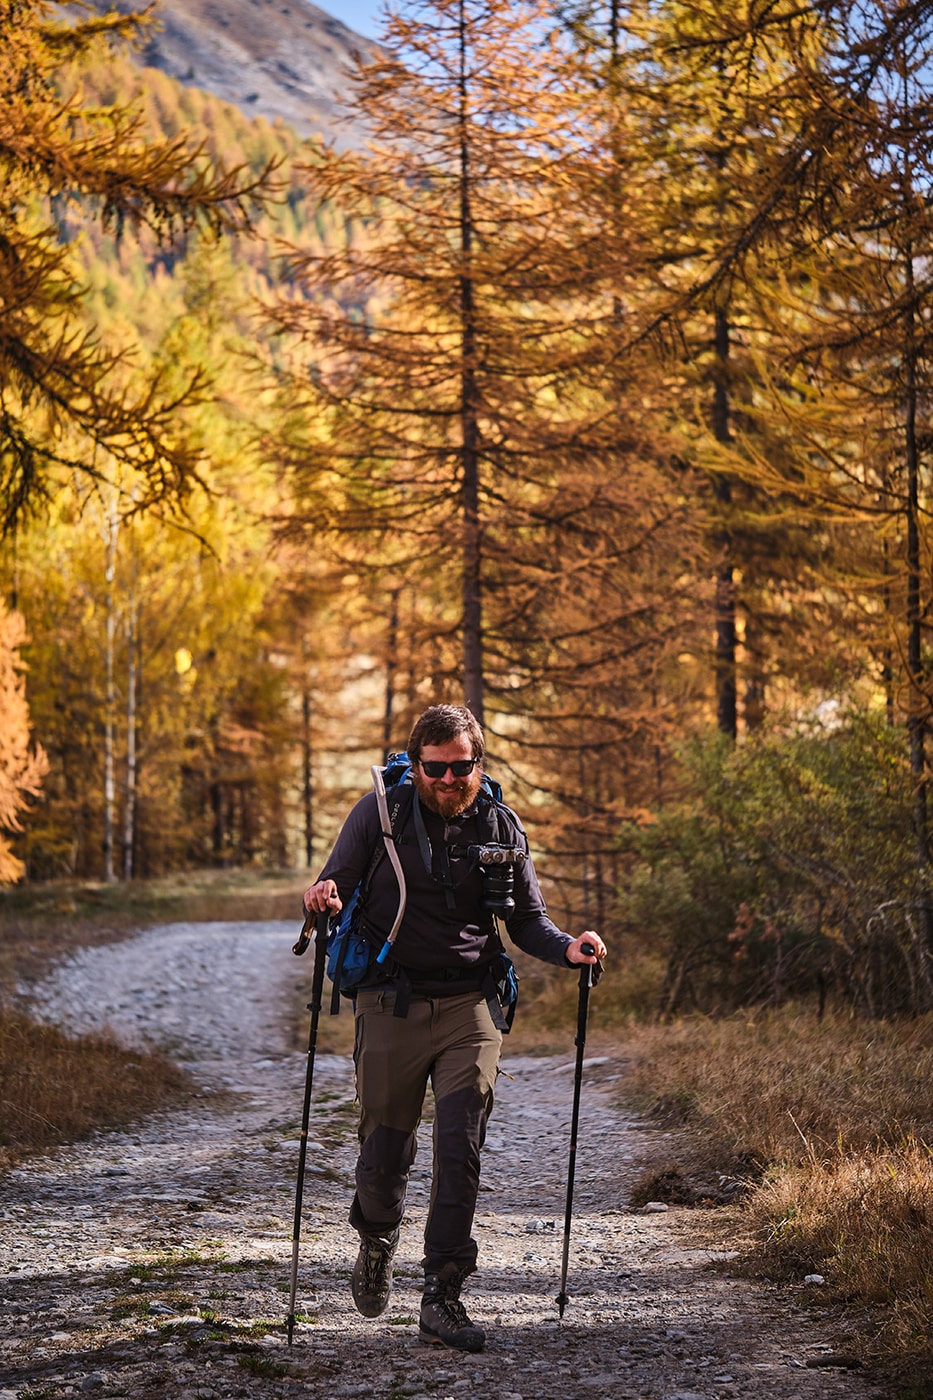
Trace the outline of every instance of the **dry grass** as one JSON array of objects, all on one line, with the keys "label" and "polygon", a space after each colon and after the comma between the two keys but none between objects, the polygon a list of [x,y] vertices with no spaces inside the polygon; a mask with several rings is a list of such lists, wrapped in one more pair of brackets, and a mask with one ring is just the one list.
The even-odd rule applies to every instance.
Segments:
[{"label": "dry grass", "polygon": [[665,1027],[633,1027],[625,1039],[631,1062],[630,1093],[640,1108],[684,1129],[681,1176],[710,1169],[748,1174],[754,1184],[745,1201],[743,1220],[752,1240],[750,1264],[756,1270],[801,1281],[809,1273],[820,1273],[836,1296],[870,1309],[879,1330],[863,1346],[886,1357],[909,1355],[915,1374],[933,1359],[933,1153],[933,1017],[902,1023],[877,1023],[835,1016],[819,1023],[812,1014],[787,1009],[779,1013],[715,1022],[696,1018]]},{"label": "dry grass", "polygon": [[804,1163],[813,1155],[873,1149],[878,1144],[894,1146],[910,1137],[933,1142],[933,1016],[902,1023],[869,1022],[839,1015],[818,1021],[811,1013],[788,1009],[778,1013],[716,1021],[697,1018],[662,1027],[631,1027],[626,1035],[626,1053],[631,1059],[630,1086],[638,1105],[669,1121],[688,1124],[724,1166],[744,1163],[762,1168],[775,1162]]},{"label": "dry grass", "polygon": [[839,1295],[871,1306],[882,1320],[881,1341],[885,1350],[900,1351],[929,1348],[933,1342],[933,1163],[929,1146],[909,1137],[896,1147],[864,1149],[847,1156],[840,1152],[798,1167],[781,1167],[770,1172],[749,1203],[749,1219],[763,1243],[763,1255],[769,1267],[801,1277],[820,1272]]},{"label": "dry grass", "polygon": [[98,1036],[70,1038],[53,1028],[37,1024],[12,1006],[18,984],[40,978],[56,960],[81,947],[115,941],[153,924],[183,920],[294,918],[297,932],[304,873],[222,872],[208,871],[161,880],[109,885],[86,882],[62,882],[0,891],[0,1172],[29,1154],[82,1138],[98,1129],[118,1126],[178,1101],[191,1088],[189,1079],[164,1056],[127,1051],[111,1040]]},{"label": "dry grass", "polygon": [[20,1012],[0,1006],[0,1170],[6,1169],[31,1153],[76,1140],[101,1127],[117,1127],[177,1100],[191,1087],[187,1076],[163,1056],[129,1051],[104,1037],[70,1038],[54,1027],[39,1025]]}]

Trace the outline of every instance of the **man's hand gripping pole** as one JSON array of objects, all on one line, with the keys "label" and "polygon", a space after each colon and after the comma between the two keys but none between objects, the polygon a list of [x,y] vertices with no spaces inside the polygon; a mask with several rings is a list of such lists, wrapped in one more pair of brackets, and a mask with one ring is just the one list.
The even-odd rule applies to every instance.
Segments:
[{"label": "man's hand gripping pole", "polygon": [[[602,974],[602,964],[598,961],[594,964],[582,964],[580,971],[577,1033],[575,1039],[576,1053],[570,1145],[560,1290],[556,1300],[559,1308],[559,1319],[563,1317],[568,1298],[566,1287],[568,1268],[576,1153],[584,1052],[588,1011],[589,989],[597,984]],[[592,944],[583,943],[580,952],[590,956],[595,955],[596,949]]]}]

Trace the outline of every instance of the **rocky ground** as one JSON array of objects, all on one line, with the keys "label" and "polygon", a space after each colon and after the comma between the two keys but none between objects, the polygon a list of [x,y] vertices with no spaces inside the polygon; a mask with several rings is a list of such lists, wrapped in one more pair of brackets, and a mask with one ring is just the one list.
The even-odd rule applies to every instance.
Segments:
[{"label": "rocky ground", "polygon": [[477,1223],[481,1268],[465,1299],[489,1338],[485,1352],[469,1357],[418,1343],[420,1235],[429,1183],[429,1133],[418,1155],[390,1309],[371,1322],[355,1313],[347,1286],[356,1248],[345,1223],[355,1151],[352,1067],[348,1057],[324,1054],[317,1061],[300,1256],[298,1320],[292,1347],[286,1339],[298,1134],[306,1059],[290,1049],[288,1020],[296,981],[310,976],[310,959],[292,959],[293,924],[175,924],[111,946],[84,950],[31,993],[41,1014],[76,1029],[110,1026],[127,1046],[163,1045],[189,1067],[200,1090],[186,1108],[31,1162],[0,1181],[0,1400],[82,1395],[211,1400],[239,1396],[495,1397],[499,1400],[563,1400],[568,1397],[621,1400],[860,1400],[883,1392],[865,1373],[844,1367],[840,1318],[814,1301],[814,1286],[756,1285],[728,1273],[727,1255],[699,1243],[697,1211],[634,1211],[626,1203],[654,1136],[612,1105],[620,1066],[604,1055],[587,1065],[581,1116],[566,1312],[557,1318],[573,1069],[572,1058],[506,1058],[485,1156],[485,1181]]}]

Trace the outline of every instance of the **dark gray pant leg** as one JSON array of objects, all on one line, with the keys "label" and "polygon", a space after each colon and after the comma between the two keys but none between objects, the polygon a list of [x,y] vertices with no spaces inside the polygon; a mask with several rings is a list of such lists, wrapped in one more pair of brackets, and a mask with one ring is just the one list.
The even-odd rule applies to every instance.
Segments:
[{"label": "dark gray pant leg", "polygon": [[389,1233],[399,1225],[404,1214],[408,1176],[416,1151],[416,1134],[379,1125],[363,1142],[356,1168],[356,1193],[350,1210],[350,1224],[361,1233],[374,1234]]},{"label": "dark gray pant leg", "polygon": [[424,1269],[429,1273],[440,1273],[446,1264],[454,1263],[460,1273],[471,1273],[476,1267],[477,1245],[471,1234],[480,1180],[480,1155],[486,1132],[487,1114],[486,1099],[475,1087],[457,1091],[436,1102],[434,1134],[434,1166],[432,1195],[425,1235]]}]

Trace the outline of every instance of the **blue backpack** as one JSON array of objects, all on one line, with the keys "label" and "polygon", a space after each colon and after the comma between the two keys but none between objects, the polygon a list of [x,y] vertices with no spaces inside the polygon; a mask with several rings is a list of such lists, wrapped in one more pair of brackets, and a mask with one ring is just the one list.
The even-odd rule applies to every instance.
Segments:
[{"label": "blue backpack", "polygon": [[[404,881],[393,843],[394,833],[401,825],[411,807],[411,762],[406,752],[390,754],[385,768],[374,768],[373,773],[385,839],[376,846],[365,874],[345,905],[333,919],[328,933],[326,972],[333,985],[330,1014],[338,1014],[341,996],[354,997],[360,986],[369,978],[375,963],[384,969],[387,980],[404,976],[404,971],[391,957],[391,945],[404,911]],[[394,929],[380,951],[361,928],[362,907],[376,869],[386,854],[391,858],[400,882],[400,906]],[[503,950],[490,967],[495,990],[490,987],[490,1009],[499,1028],[506,1032],[511,1027],[518,995],[518,977],[511,960]],[[484,773],[481,790],[494,803],[502,803],[502,788]],[[401,788],[389,813],[385,799],[385,788]]]}]

